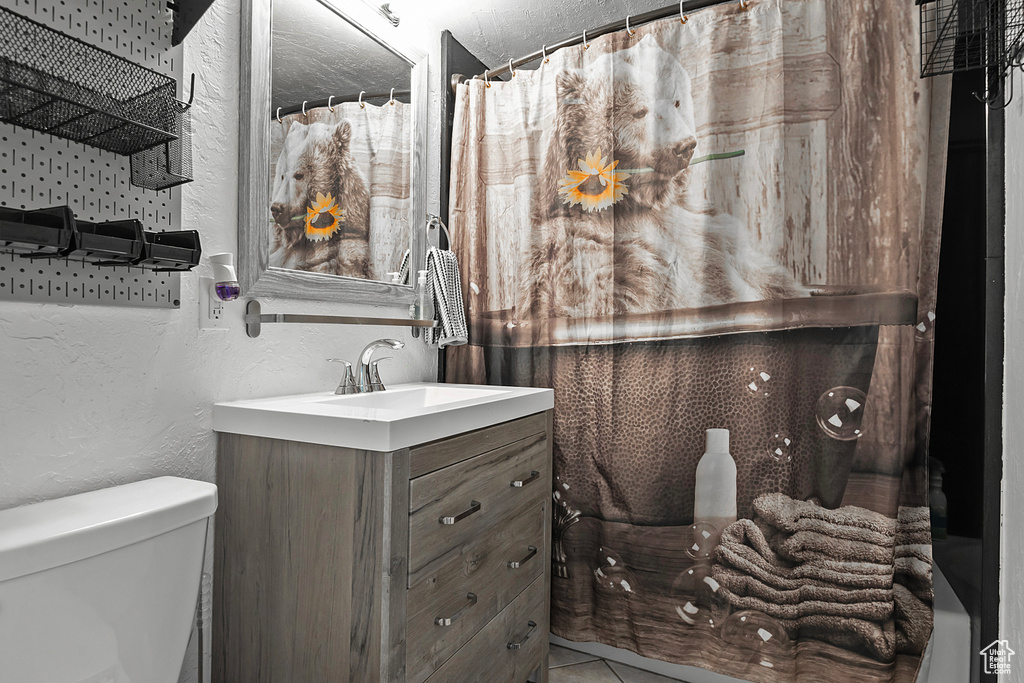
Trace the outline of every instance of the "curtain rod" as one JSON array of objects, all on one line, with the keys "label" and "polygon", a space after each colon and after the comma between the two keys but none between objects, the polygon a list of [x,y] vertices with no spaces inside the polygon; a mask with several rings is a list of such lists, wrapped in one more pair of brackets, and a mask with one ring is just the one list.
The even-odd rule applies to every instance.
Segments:
[{"label": "curtain rod", "polygon": [[[271,111],[271,117],[276,118],[280,116],[285,116],[302,112],[304,106],[307,111],[317,108],[332,106],[336,104],[359,101],[361,95],[363,100],[379,99],[392,97],[391,91],[379,93],[367,93],[363,91],[359,93],[332,97],[315,101],[307,102],[302,105],[296,105],[288,107],[280,107],[275,111]],[[396,90],[392,92],[395,98],[404,97],[411,95],[411,90]]]},{"label": "curtain rod", "polygon": [[[674,5],[628,16],[629,28],[675,15],[680,15],[718,5],[736,1],[737,0],[685,0]],[[583,33],[511,61],[511,65],[513,69],[541,58],[561,48],[583,43]],[[627,28],[627,18],[585,32],[588,42],[593,38],[622,30]],[[510,72],[510,64],[506,63],[502,66],[472,77],[472,79],[492,79]],[[453,93],[459,84],[468,80],[463,74],[453,74],[451,86]],[[751,0],[738,0],[745,8]]]}]

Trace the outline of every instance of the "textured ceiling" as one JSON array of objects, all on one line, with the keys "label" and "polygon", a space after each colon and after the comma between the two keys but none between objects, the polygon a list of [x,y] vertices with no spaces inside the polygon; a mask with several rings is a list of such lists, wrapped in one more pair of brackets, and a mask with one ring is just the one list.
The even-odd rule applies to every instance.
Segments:
[{"label": "textured ceiling", "polygon": [[[401,20],[400,30],[395,31],[374,15],[372,28],[399,42],[407,41],[424,51],[437,42],[440,31],[447,29],[472,53],[492,68],[541,48],[581,34],[583,30],[595,28],[624,18],[628,14],[636,14],[674,4],[668,0],[393,0],[389,0],[391,9]],[[408,81],[408,68],[399,60],[355,30],[316,0],[274,0],[274,106],[286,106],[338,94],[378,88],[387,90],[393,82]],[[379,6],[381,0],[329,0],[349,10]],[[324,73],[332,74],[329,85],[323,78]]]}]

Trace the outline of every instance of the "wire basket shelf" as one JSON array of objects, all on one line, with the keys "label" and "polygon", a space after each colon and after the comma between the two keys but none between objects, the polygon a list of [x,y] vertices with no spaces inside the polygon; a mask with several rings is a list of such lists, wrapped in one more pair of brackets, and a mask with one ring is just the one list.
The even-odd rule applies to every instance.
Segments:
[{"label": "wire basket shelf", "polygon": [[920,12],[921,38],[921,76],[926,77],[985,68],[996,68],[1002,71],[1019,61],[1019,54],[1024,46],[1024,0],[917,0]]},{"label": "wire basket shelf", "polygon": [[131,183],[136,186],[155,190],[162,190],[192,181],[193,175],[191,142],[192,138],[190,104],[175,101],[172,106],[174,123],[173,128],[176,138],[131,155]]},{"label": "wire basket shelf", "polygon": [[176,80],[0,7],[0,120],[124,155],[129,155],[177,140],[176,125]]}]

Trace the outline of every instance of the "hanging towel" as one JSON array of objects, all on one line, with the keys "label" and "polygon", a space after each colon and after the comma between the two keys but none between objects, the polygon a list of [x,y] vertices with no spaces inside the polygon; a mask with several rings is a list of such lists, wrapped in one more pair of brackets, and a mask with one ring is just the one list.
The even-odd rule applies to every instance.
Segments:
[{"label": "hanging towel", "polygon": [[427,343],[438,344],[441,349],[447,346],[464,345],[468,343],[468,333],[462,296],[458,262],[453,251],[430,247],[427,257],[427,287],[432,296],[437,326],[426,330],[424,338]]},{"label": "hanging towel", "polygon": [[410,285],[410,250],[406,249],[403,255],[399,269],[399,282],[404,285]]}]

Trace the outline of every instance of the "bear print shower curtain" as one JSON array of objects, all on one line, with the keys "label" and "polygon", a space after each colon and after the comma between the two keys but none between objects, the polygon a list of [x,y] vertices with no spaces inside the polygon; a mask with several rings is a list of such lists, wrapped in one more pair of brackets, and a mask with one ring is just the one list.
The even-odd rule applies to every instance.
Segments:
[{"label": "bear print shower curtain", "polygon": [[378,106],[359,102],[345,102],[279,118],[271,127],[271,193],[270,220],[273,225],[268,264],[275,267],[385,281],[389,272],[399,271],[409,232],[412,107],[406,103],[390,101]]},{"label": "bear print shower curtain", "polygon": [[461,265],[471,345],[449,350],[448,381],[553,387],[555,391],[551,631],[572,641],[596,641],[658,659],[701,667],[750,681],[913,681],[932,628],[932,585],[926,461],[935,295],[949,100],[949,80],[920,80],[915,6],[878,0],[752,0],[653,22],[552,53],[534,70],[520,69],[506,81],[471,80],[458,88],[452,152],[451,233]]}]

